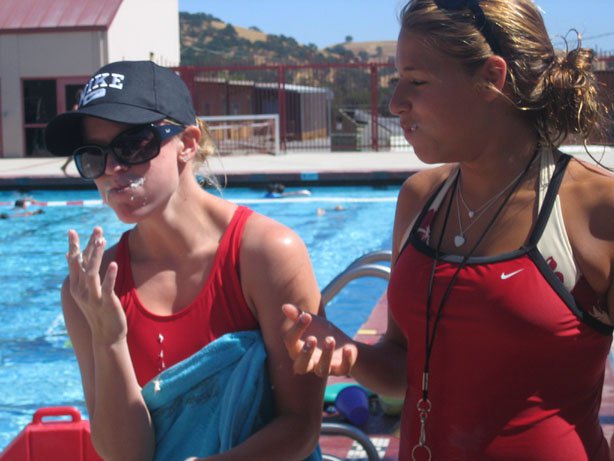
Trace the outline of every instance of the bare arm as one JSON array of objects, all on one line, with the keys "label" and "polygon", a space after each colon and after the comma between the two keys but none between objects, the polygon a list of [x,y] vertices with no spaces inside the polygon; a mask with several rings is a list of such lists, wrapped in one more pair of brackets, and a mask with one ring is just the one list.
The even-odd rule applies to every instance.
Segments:
[{"label": "bare arm", "polygon": [[220,460],[281,461],[302,460],[309,456],[315,448],[319,437],[325,381],[315,376],[301,376],[294,374],[291,361],[284,347],[283,338],[290,324],[283,316],[279,306],[289,300],[308,312],[316,313],[319,307],[320,295],[306,248],[301,240],[289,229],[262,216],[254,214],[247,222],[241,248],[241,274],[243,289],[247,300],[257,316],[267,351],[269,372],[276,406],[276,416],[274,420],[240,445],[224,453],[206,458],[209,461]]},{"label": "bare arm", "polygon": [[107,460],[148,460],[153,457],[154,445],[154,436],[150,418],[134,373],[127,346],[125,316],[113,289],[118,266],[114,263],[108,265],[102,284],[99,275],[104,249],[101,229],[95,229],[83,254],[85,269],[82,269],[79,259],[80,250],[78,236],[73,230],[69,234],[69,252],[67,256],[69,267],[69,277],[62,287],[62,303],[66,325],[79,364],[87,407],[90,417],[93,443],[99,454]]},{"label": "bare arm", "polygon": [[[287,349],[294,362],[294,367],[297,373],[314,373],[319,376],[326,376],[330,374],[341,376],[350,374],[359,382],[375,392],[385,395],[403,397],[406,386],[406,339],[389,312],[387,331],[376,345],[367,345],[354,341],[333,325],[322,318],[300,313],[292,306],[284,306],[284,313],[294,324],[285,339]],[[393,233],[392,266],[393,270],[406,231],[418,214],[427,198],[448,173],[449,169],[439,168],[418,173],[406,181],[400,192],[398,200]]]}]

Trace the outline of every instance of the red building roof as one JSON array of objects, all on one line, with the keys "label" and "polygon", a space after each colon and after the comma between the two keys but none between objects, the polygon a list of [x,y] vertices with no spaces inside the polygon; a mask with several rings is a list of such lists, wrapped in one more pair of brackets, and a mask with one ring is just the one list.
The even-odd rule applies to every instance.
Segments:
[{"label": "red building roof", "polygon": [[105,30],[109,28],[123,0],[1,0],[0,15],[0,34],[16,33],[48,32],[52,30],[81,30],[98,29]]}]

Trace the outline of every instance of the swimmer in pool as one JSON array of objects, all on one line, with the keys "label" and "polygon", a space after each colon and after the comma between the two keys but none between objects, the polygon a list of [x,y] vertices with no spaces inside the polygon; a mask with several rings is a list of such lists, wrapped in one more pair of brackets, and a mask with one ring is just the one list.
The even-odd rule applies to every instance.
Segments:
[{"label": "swimmer in pool", "polygon": [[269,184],[267,187],[267,191],[264,198],[281,198],[297,196],[311,196],[311,191],[304,189],[297,190],[291,191],[286,191],[285,185],[278,183],[273,184]]},{"label": "swimmer in pool", "polygon": [[26,217],[30,216],[37,215],[44,213],[43,209],[39,208],[35,210],[26,210],[32,203],[32,201],[28,199],[16,199],[13,209],[7,212],[0,213],[0,219],[8,219],[18,217]]}]

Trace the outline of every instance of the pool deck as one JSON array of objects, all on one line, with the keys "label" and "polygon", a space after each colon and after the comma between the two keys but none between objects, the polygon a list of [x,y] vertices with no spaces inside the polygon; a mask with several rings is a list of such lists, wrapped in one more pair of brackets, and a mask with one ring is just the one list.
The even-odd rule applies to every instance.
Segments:
[{"label": "pool deck", "polygon": [[[289,184],[346,183],[350,182],[359,183],[400,183],[411,174],[429,166],[420,161],[412,151],[396,152],[309,152],[305,151],[278,155],[251,155],[214,157],[209,160],[207,171],[218,177],[221,182],[233,186],[260,185],[272,182],[281,182]],[[23,188],[93,187],[91,183],[79,178],[73,162],[69,164],[66,175],[60,170],[66,158],[26,158],[0,159],[0,189]]]},{"label": "pool deck", "polygon": [[[235,155],[211,158],[207,169],[223,183],[233,186],[261,185],[274,182],[298,185],[311,185],[319,183],[359,183],[366,184],[389,183],[400,183],[413,173],[431,167],[418,159],[411,148],[406,150],[392,151],[329,152],[325,151],[294,151],[277,156],[264,154],[256,155]],[[73,162],[68,165],[65,176],[61,169],[66,159],[54,157],[35,158],[0,158],[0,189],[45,188],[93,188],[92,182],[82,180],[78,175]],[[588,158],[582,146],[565,146],[562,150],[583,158]],[[605,152],[605,165],[614,166],[614,147],[608,147]],[[597,147],[590,150],[599,158],[603,151]]]}]

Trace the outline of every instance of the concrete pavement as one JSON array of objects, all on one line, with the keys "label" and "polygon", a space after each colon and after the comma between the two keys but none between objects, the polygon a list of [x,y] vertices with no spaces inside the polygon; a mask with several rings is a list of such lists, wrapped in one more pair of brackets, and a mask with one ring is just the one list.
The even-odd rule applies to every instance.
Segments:
[{"label": "concrete pavement", "polygon": [[[225,176],[228,185],[239,185],[260,184],[272,182],[296,183],[335,182],[401,182],[412,173],[428,166],[422,162],[411,152],[310,152],[292,152],[281,155],[251,155],[212,157],[206,169],[222,180]],[[28,187],[38,188],[51,187],[85,187],[92,186],[91,182],[84,181],[79,177],[73,162],[69,164],[65,176],[61,169],[66,158],[14,158],[0,160],[0,188],[6,189]]]},{"label": "concrete pavement", "polygon": [[[225,177],[228,185],[234,186],[282,182],[288,184],[339,183],[400,183],[411,174],[429,166],[419,160],[411,150],[391,152],[387,151],[377,152],[333,152],[299,151],[276,156],[270,155],[251,155],[214,157],[210,159],[208,169],[222,181]],[[0,188],[6,189],[27,188],[50,188],[93,187],[91,182],[82,180],[78,175],[73,163],[68,164],[67,176],[60,170],[66,158],[8,158],[0,159]],[[588,147],[594,156],[610,167],[614,167],[614,147]],[[562,150],[581,158],[589,159],[582,146],[565,146]]]}]

